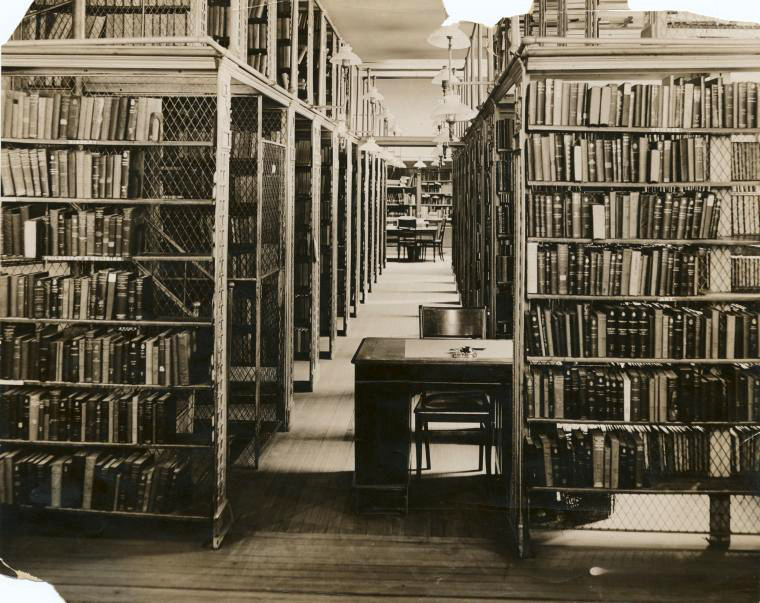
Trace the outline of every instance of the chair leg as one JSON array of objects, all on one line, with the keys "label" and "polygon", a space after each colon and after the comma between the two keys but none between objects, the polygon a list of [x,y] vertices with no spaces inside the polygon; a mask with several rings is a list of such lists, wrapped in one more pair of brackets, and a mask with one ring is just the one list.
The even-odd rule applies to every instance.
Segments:
[{"label": "chair leg", "polygon": [[492,454],[493,432],[493,425],[490,421],[488,427],[486,431],[487,439],[485,447],[486,465],[486,471],[487,475],[491,476]]},{"label": "chair leg", "polygon": [[[482,440],[478,447],[478,470],[480,473],[483,469],[484,449],[484,444]],[[481,422],[480,425],[481,431],[485,432],[485,424]]]},{"label": "chair leg", "polygon": [[422,423],[415,417],[415,435],[416,457],[416,474],[418,479],[421,478],[421,474],[422,450],[422,432],[421,434]]},{"label": "chair leg", "polygon": [[432,467],[431,463],[430,446],[430,440],[429,425],[426,420],[424,424],[425,436],[425,446],[427,466],[426,469],[431,471]]}]

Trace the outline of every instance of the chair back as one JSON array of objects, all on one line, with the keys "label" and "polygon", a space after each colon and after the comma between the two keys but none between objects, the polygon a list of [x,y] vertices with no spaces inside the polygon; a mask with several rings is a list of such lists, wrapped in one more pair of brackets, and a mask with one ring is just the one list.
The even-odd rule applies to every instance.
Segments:
[{"label": "chair back", "polygon": [[462,308],[430,307],[421,305],[419,308],[420,338],[463,338],[484,339],[486,335],[486,311],[485,307]]},{"label": "chair back", "polygon": [[442,242],[444,237],[447,221],[445,217],[439,224],[438,227],[437,235],[436,236],[436,240]]},{"label": "chair back", "polygon": [[413,229],[417,227],[417,220],[414,218],[399,218],[398,223],[398,228],[409,228]]}]

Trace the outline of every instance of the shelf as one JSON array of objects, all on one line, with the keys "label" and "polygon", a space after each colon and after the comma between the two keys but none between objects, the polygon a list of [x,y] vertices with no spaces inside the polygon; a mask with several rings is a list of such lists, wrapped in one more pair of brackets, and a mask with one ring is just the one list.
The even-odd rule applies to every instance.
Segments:
[{"label": "shelf", "polygon": [[670,302],[728,302],[751,301],[760,301],[760,293],[727,293],[714,293],[699,295],[675,295],[671,296],[641,295],[634,296],[626,295],[602,295],[550,294],[527,294],[527,300],[563,300],[586,301],[636,301],[659,302],[665,303]]},{"label": "shelf", "polygon": [[26,386],[49,387],[81,389],[127,389],[158,390],[187,391],[208,390],[212,389],[212,384],[180,385],[162,385],[132,384],[90,383],[59,381],[19,380],[14,380],[0,379],[0,386]]},{"label": "shelf", "polygon": [[727,238],[705,239],[635,239],[613,238],[596,239],[590,238],[544,237],[527,237],[528,242],[545,243],[590,244],[644,245],[649,246],[657,245],[664,246],[699,246],[703,245],[716,246],[737,246],[760,245],[760,238],[755,237],[747,238]]},{"label": "shelf", "polygon": [[562,181],[537,181],[534,180],[526,182],[529,187],[570,187],[593,188],[638,188],[642,189],[651,188],[728,188],[736,186],[755,186],[760,184],[760,181],[727,181],[671,182],[641,183],[643,182],[620,182]]},{"label": "shelf", "polygon": [[0,202],[13,202],[53,204],[57,203],[66,204],[84,204],[107,205],[165,205],[170,206],[174,205],[183,207],[190,206],[214,206],[214,199],[208,199],[148,198],[131,199],[117,198],[73,198],[51,197],[27,197],[5,196],[0,198]]},{"label": "shelf", "polygon": [[671,358],[667,359],[647,358],[618,358],[596,357],[583,358],[577,357],[561,357],[527,356],[527,363],[538,365],[545,365],[565,363],[594,364],[690,364],[717,365],[745,364],[760,365],[760,359],[756,358],[732,359],[718,358],[720,359],[690,358],[683,359]]},{"label": "shelf", "polygon": [[[104,262],[108,263],[119,262],[140,261],[193,262],[202,261],[209,262],[213,261],[213,256],[209,255],[150,255],[127,256],[60,256],[54,255],[46,256],[42,256],[41,260],[49,262]],[[31,260],[36,258],[26,258]]]},{"label": "shelf", "polygon": [[535,417],[526,419],[529,424],[558,424],[579,425],[632,426],[654,426],[703,427],[723,427],[728,428],[734,426],[760,427],[760,422],[732,421],[694,421],[686,422],[682,421],[664,422],[636,421],[610,420],[572,419],[542,418]]},{"label": "shelf", "polygon": [[145,141],[105,140],[86,140],[64,139],[34,139],[2,138],[2,144],[23,144],[53,146],[74,146],[78,145],[89,146],[124,146],[147,147],[165,147],[169,146],[186,147],[211,147],[215,146],[215,142],[203,141]]},{"label": "shelf", "polygon": [[669,482],[663,482],[659,485],[642,488],[598,488],[590,487],[534,486],[530,487],[530,492],[561,492],[571,494],[692,494],[713,494],[758,496],[758,491],[743,486],[738,480],[714,478],[712,479],[706,478],[702,480],[697,479],[681,480]]},{"label": "shelf", "polygon": [[209,521],[209,516],[205,515],[199,515],[175,513],[160,513],[138,512],[119,511],[88,509],[57,507],[46,507],[31,505],[9,505],[5,504],[5,506],[27,510],[46,511],[91,515],[104,515],[120,517],[145,518],[192,522],[204,522]]},{"label": "shelf", "polygon": [[5,438],[0,438],[0,445],[12,445],[18,447],[50,447],[103,448],[148,449],[186,449],[190,450],[195,449],[207,449],[212,447],[212,444],[208,444],[194,443],[190,444],[174,443],[165,443],[139,444],[129,443],[95,442],[59,441],[52,441],[38,440],[34,441]]},{"label": "shelf", "polygon": [[123,319],[84,319],[62,318],[37,318],[15,317],[0,317],[0,323],[37,324],[92,324],[104,326],[137,327],[182,327],[209,328],[214,325],[211,321],[197,320],[145,320]]},{"label": "shelf", "polygon": [[743,134],[760,134],[760,128],[717,128],[713,127],[703,128],[650,127],[618,126],[594,126],[528,125],[526,131],[549,131],[599,133],[632,133],[655,134],[705,134],[720,135]]}]

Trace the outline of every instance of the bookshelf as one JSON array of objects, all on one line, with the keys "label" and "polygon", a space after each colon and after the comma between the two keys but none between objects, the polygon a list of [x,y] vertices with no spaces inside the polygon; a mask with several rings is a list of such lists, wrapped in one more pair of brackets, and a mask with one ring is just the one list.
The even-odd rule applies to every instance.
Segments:
[{"label": "bookshelf", "polygon": [[337,295],[336,306],[336,328],[339,335],[348,337],[349,323],[351,312],[353,283],[355,282],[352,271],[353,243],[352,226],[354,222],[354,197],[353,174],[354,146],[349,140],[343,146],[337,145],[339,166],[338,171],[337,225],[337,267],[336,274],[337,280],[336,291]]},{"label": "bookshelf", "polygon": [[320,221],[320,324],[319,328],[320,340],[320,357],[331,359],[337,333],[338,303],[338,177],[338,158],[337,135],[323,129],[321,138]]},{"label": "bookshelf", "polygon": [[421,170],[420,181],[420,190],[418,204],[420,210],[418,214],[423,216],[432,214],[447,218],[451,217],[453,193],[452,172],[452,167],[429,167]]},{"label": "bookshelf", "polygon": [[[760,473],[751,444],[760,428],[754,394],[759,354],[752,325],[760,300],[741,257],[754,258],[759,240],[756,225],[756,117],[751,117],[759,71],[747,58],[760,52],[755,41],[742,48],[728,40],[681,46],[678,53],[659,41],[578,41],[525,39],[517,61],[510,62],[489,100],[518,99],[499,148],[508,163],[505,193],[514,200],[514,414],[510,425],[505,425],[505,450],[511,451],[511,482],[508,493],[517,547],[522,555],[529,554],[531,530],[543,528],[602,529],[637,531],[680,531],[706,533],[715,546],[725,546],[732,534],[755,533],[760,506],[753,483]],[[454,167],[472,182],[477,130],[490,122],[485,110],[472,126]],[[739,291],[739,268],[750,286]],[[465,280],[466,269],[458,258],[458,278]]]},{"label": "bookshelf", "polygon": [[[12,119],[3,127],[3,258],[26,254],[25,262],[1,262],[3,375],[0,381],[0,454],[16,460],[21,472],[34,466],[51,480],[61,465],[106,485],[122,479],[122,496],[89,501],[39,498],[36,474],[29,472],[18,500],[4,500],[8,509],[40,508],[61,513],[100,514],[207,522],[214,547],[219,547],[232,520],[226,493],[227,473],[233,465],[255,465],[270,425],[266,413],[284,420],[287,408],[286,357],[282,352],[285,312],[279,286],[284,270],[284,146],[264,139],[261,125],[272,117],[256,93],[242,83],[246,76],[222,60],[220,69],[188,76],[160,72],[135,76],[129,59],[96,75],[69,69],[64,55],[41,69],[3,68],[4,107],[35,101],[41,131],[14,133]],[[79,126],[91,130],[82,136],[53,131],[52,107],[63,97],[79,99]],[[119,129],[120,103],[134,103],[136,127],[143,119],[149,135],[121,141],[124,132],[111,135],[110,124]],[[19,404],[34,408],[35,432],[23,419],[21,431],[10,433],[9,412],[18,413]],[[4,160],[32,152],[43,159],[35,170],[14,170]],[[12,305],[6,296],[21,283],[38,295]],[[59,159],[65,158],[67,182],[73,185],[73,195],[63,190]],[[76,353],[83,368],[63,364],[64,352]],[[150,366],[140,359],[140,349],[151,350]],[[264,165],[280,180],[274,183],[261,173]],[[119,153],[120,183],[115,182],[115,154]],[[233,80],[238,89],[234,99],[227,94]],[[138,495],[136,478],[148,481]],[[18,366],[12,354],[14,346],[21,353]],[[80,113],[90,103],[94,113]]]},{"label": "bookshelf", "polygon": [[385,188],[386,194],[386,217],[411,216],[415,216],[417,212],[417,200],[418,178],[416,170],[409,168],[400,168],[388,167],[387,184]]},{"label": "bookshelf", "polygon": [[297,367],[305,365],[296,380],[295,387],[299,390],[311,391],[317,376],[319,355],[320,309],[320,236],[321,144],[321,131],[319,125],[296,115],[295,151],[294,274],[294,356]]}]

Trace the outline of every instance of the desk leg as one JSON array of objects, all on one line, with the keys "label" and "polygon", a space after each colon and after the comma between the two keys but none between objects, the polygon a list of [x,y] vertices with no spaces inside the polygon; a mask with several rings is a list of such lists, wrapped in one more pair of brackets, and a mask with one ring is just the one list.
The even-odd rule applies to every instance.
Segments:
[{"label": "desk leg", "polygon": [[368,382],[356,381],[355,386],[355,466],[354,482],[356,511],[361,512],[406,512],[408,499],[409,463],[411,440],[411,404],[409,389],[399,384],[387,384],[380,381]]}]

